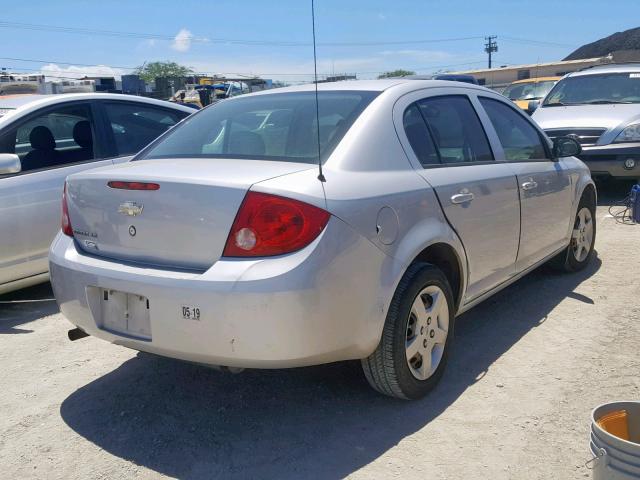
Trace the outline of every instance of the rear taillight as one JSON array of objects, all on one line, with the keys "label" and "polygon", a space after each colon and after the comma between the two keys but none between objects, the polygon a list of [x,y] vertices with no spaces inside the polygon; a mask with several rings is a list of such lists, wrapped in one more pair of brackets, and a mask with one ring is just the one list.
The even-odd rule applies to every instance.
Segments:
[{"label": "rear taillight", "polygon": [[330,214],[324,210],[300,201],[273,195],[255,192],[249,192],[244,199],[232,227],[224,249],[223,256],[230,257],[255,257],[280,255],[289,253],[299,250],[308,245],[320,234],[328,222]]},{"label": "rear taillight", "polygon": [[65,181],[62,199],[62,209],[61,228],[62,232],[66,235],[73,237],[73,232],[69,216],[67,201],[67,185]]}]

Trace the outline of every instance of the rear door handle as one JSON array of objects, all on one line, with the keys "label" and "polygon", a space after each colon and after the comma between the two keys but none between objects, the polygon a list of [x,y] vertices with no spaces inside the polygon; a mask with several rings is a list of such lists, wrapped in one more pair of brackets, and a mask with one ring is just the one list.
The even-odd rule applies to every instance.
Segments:
[{"label": "rear door handle", "polygon": [[474,198],[474,194],[469,192],[470,193],[460,193],[456,194],[451,197],[451,202],[455,204],[461,204],[471,202]]},{"label": "rear door handle", "polygon": [[530,190],[534,189],[538,186],[537,182],[533,181],[528,181],[521,184],[523,190]]}]

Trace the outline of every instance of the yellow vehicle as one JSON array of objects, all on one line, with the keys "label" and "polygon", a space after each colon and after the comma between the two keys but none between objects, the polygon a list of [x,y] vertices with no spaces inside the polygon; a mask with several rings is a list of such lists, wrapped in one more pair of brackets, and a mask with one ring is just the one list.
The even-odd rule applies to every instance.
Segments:
[{"label": "yellow vehicle", "polygon": [[553,87],[562,77],[556,76],[550,77],[539,77],[515,81],[505,88],[502,94],[514,102],[519,107],[528,112],[529,102],[533,100],[542,100]]}]

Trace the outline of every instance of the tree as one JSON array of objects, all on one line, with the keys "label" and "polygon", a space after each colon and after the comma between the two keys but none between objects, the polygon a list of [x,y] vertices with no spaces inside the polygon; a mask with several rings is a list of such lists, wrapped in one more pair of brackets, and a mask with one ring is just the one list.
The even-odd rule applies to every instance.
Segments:
[{"label": "tree", "polygon": [[156,77],[182,77],[190,74],[194,71],[189,67],[183,66],[176,63],[167,61],[163,62],[158,61],[143,64],[143,65],[136,68],[134,73],[138,75],[146,82],[153,82]]},{"label": "tree", "polygon": [[385,72],[377,77],[379,78],[378,79],[407,76],[417,74],[413,71],[412,71],[401,69],[397,69],[397,70]]}]

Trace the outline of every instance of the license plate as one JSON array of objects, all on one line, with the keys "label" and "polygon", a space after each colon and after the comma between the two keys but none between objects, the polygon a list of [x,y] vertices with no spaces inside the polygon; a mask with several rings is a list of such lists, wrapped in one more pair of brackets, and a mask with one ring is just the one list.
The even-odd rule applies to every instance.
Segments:
[{"label": "license plate", "polygon": [[151,340],[151,331],[149,309],[149,302],[147,298],[140,295],[108,289],[101,289],[100,296],[102,328],[115,332],[141,338],[147,340]]},{"label": "license plate", "polygon": [[186,320],[193,320],[200,321],[201,311],[199,307],[191,305],[183,305],[181,309],[182,314],[182,318]]}]

